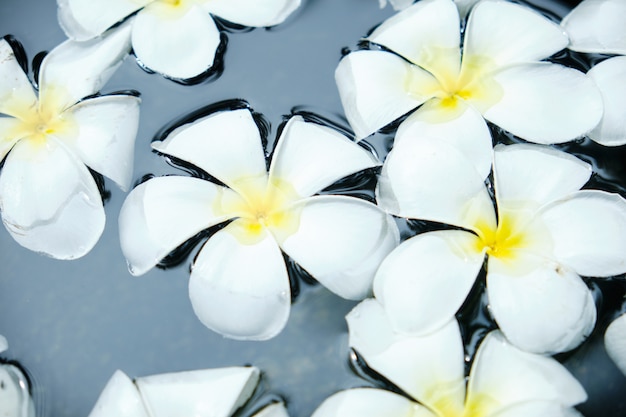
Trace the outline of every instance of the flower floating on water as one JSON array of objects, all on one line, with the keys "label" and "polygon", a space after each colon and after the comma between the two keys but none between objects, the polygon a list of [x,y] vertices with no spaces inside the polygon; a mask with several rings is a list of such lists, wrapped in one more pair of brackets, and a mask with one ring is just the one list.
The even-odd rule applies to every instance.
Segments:
[{"label": "flower floating on water", "polygon": [[189,287],[190,298],[197,315],[206,326],[229,337],[244,339],[268,339],[281,331],[288,318],[291,301],[289,280],[283,252],[331,291],[345,298],[362,299],[370,294],[372,278],[379,263],[398,243],[398,232],[394,220],[376,206],[359,198],[335,195],[314,195],[343,177],[380,164],[374,156],[335,130],[294,116],[284,125],[267,172],[261,133],[249,108],[240,108],[229,111],[218,111],[177,128],[164,139],[153,143],[153,148],[159,152],[189,163],[219,180],[224,186],[197,178],[173,176],[150,179],[132,190],[122,208],[119,221],[122,249],[133,275],[143,274],[190,238],[215,225],[226,225],[208,239],[194,260]]},{"label": "flower floating on water", "polygon": [[[5,362],[0,359],[0,416],[15,417],[35,417],[35,409],[30,392],[30,385],[28,379],[22,370],[13,361]],[[4,352],[8,347],[7,339],[0,335],[0,353]]]},{"label": "flower floating on water", "polygon": [[608,327],[605,333],[604,341],[606,350],[609,356],[623,373],[626,375],[626,314],[622,314],[613,321]]},{"label": "flower floating on water", "polygon": [[435,137],[452,142],[474,159],[479,172],[486,174],[489,170],[492,140],[484,118],[527,141],[546,144],[565,142],[585,134],[597,124],[602,114],[602,101],[598,90],[592,81],[579,71],[559,65],[540,61],[567,47],[568,39],[559,26],[527,7],[505,1],[489,0],[479,2],[472,8],[465,31],[462,52],[459,13],[453,0],[422,0],[391,17],[374,30],[366,39],[372,46],[370,50],[360,50],[350,53],[339,62],[335,76],[345,113],[358,138],[363,138],[408,114],[398,129],[394,146],[402,146],[404,141],[418,140],[422,137]]},{"label": "flower floating on water", "polygon": [[106,0],[57,0],[59,21],[67,36],[76,40],[86,40],[95,38],[125,19],[131,20],[133,51],[141,65],[151,71],[155,71],[175,80],[191,82],[201,79],[203,75],[208,75],[215,63],[216,56],[223,41],[213,16],[221,18],[238,25],[253,27],[262,27],[273,26],[281,23],[300,6],[301,0],[117,0],[113,2]]},{"label": "flower floating on water", "polygon": [[[231,367],[161,374],[138,378],[133,381],[123,372],[119,370],[115,372],[103,390],[89,417],[164,417],[168,416],[229,417],[249,400],[258,383],[260,372],[256,367]],[[279,409],[284,407],[279,403],[268,406],[275,409],[275,417],[286,417],[286,412],[281,415]],[[254,416],[264,415],[262,411]]]},{"label": "flower floating on water", "polygon": [[327,399],[314,413],[313,417],[359,416],[364,417],[412,416],[429,417],[510,417],[517,416],[562,417],[579,415],[573,407],[587,399],[584,389],[568,371],[554,359],[521,351],[509,344],[498,331],[490,332],[481,343],[474,357],[467,382],[465,377],[463,344],[457,321],[451,321],[438,331],[422,337],[401,334],[393,330],[381,306],[374,300],[366,300],[357,306],[347,317],[350,334],[350,345],[357,351],[368,366],[401,389],[407,396],[378,388],[355,388],[340,392]]},{"label": "flower floating on water", "polygon": [[[584,0],[562,20],[562,26],[569,36],[570,40],[569,50],[594,53],[626,55],[626,26],[623,21],[626,14],[626,3],[622,0]],[[591,139],[603,145],[614,146],[626,144],[626,74],[626,57],[620,56],[607,59],[596,65],[588,72],[588,76],[595,81],[601,91],[604,103],[604,115],[598,126],[591,131],[588,135]]]},{"label": "flower floating on water", "polygon": [[400,154],[396,148],[389,153],[377,189],[379,204],[393,214],[451,225],[453,230],[439,230],[419,234],[405,241],[383,261],[374,281],[374,294],[384,305],[396,329],[408,332],[429,332],[448,322],[462,305],[487,257],[487,291],[491,313],[507,338],[519,348],[540,353],[561,352],[574,348],[586,337],[595,324],[596,314],[594,299],[580,276],[607,277],[626,272],[626,201],[619,195],[597,190],[581,189],[590,178],[591,166],[570,155],[544,146],[525,144],[496,146],[494,151],[495,207],[483,177],[477,173],[471,161],[456,148],[441,141],[431,139],[408,143]]},{"label": "flower floating on water", "polygon": [[121,27],[118,32],[109,34],[100,40],[81,43],[68,40],[51,51],[42,62],[38,78],[39,96],[34,90],[16,57],[24,54],[20,46],[14,42],[15,51],[8,40],[0,40],[0,112],[4,117],[0,117],[0,160],[5,158],[0,177],[0,208],[4,225],[18,243],[29,249],[61,259],[73,259],[84,255],[96,244],[104,228],[105,218],[102,199],[97,184],[88,169],[94,170],[110,178],[124,189],[129,187],[132,176],[134,142],[138,123],[140,99],[132,94],[95,95],[102,87],[128,53],[127,27]]}]

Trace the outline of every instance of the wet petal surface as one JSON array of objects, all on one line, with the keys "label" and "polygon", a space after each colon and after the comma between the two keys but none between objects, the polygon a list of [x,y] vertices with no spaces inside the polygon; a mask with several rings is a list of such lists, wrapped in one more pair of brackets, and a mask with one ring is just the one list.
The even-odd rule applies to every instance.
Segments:
[{"label": "wet petal surface", "polygon": [[596,65],[588,72],[588,76],[596,83],[601,92],[604,105],[604,112],[603,117],[599,124],[589,133],[589,137],[600,144],[607,146],[617,146],[626,144],[626,85],[623,81],[626,77],[626,57],[616,57],[606,60]]},{"label": "wet petal surface", "polygon": [[611,54],[626,54],[626,27],[622,18],[626,13],[626,4],[620,0],[586,0],[581,2],[562,21],[562,26],[569,36],[570,40],[570,49],[583,52],[593,52]]}]

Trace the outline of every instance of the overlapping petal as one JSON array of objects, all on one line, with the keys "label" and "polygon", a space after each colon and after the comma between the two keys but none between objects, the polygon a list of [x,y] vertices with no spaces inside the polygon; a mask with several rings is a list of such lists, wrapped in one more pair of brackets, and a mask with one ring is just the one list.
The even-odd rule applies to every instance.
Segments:
[{"label": "overlapping petal", "polygon": [[0,161],[3,160],[8,153],[17,142],[25,136],[25,132],[20,133],[21,123],[18,119],[0,116]]},{"label": "overlapping petal", "polygon": [[243,244],[238,239],[237,220],[211,237],[201,249],[193,265],[189,285],[189,294],[195,313],[205,326],[230,338],[260,340],[271,338],[281,331],[285,324],[289,315],[291,301],[288,275],[281,251],[271,234],[264,232],[262,238],[251,244]]},{"label": "overlapping petal", "polygon": [[462,406],[465,396],[465,385],[463,359],[464,355],[459,327],[455,320],[451,321],[438,331],[422,337],[409,336],[393,331],[382,307],[376,300],[366,300],[355,307],[347,316],[350,335],[350,344],[362,357],[370,367],[384,376],[418,401],[432,409],[435,404],[445,398],[453,403],[452,408]]},{"label": "overlapping petal", "polygon": [[120,212],[119,221],[120,238],[122,250],[129,264],[130,271],[135,275],[141,275],[153,267],[174,249],[201,231],[227,220],[233,216],[222,212],[219,199],[227,194],[232,198],[238,197],[230,190],[201,179],[174,176],[151,179],[132,190],[125,201]]},{"label": "overlapping petal", "polygon": [[517,268],[513,270],[503,262],[494,257],[488,260],[487,290],[492,314],[505,335],[514,345],[531,352],[542,353],[564,352],[578,346],[588,335],[595,325],[596,315],[595,303],[588,288],[577,274],[553,260],[528,254],[524,255],[518,254]]},{"label": "overlapping petal", "polygon": [[355,146],[353,142],[337,131],[328,127],[305,121],[300,115],[290,118],[285,126],[274,153],[270,169],[270,179],[288,179],[296,194],[302,197],[308,197],[320,191],[340,179],[349,175],[380,164],[376,157],[361,147]]},{"label": "overlapping petal", "polygon": [[20,117],[27,113],[29,109],[36,105],[37,99],[31,84],[19,63],[11,46],[5,39],[0,39],[0,113],[16,117]]},{"label": "overlapping petal", "polygon": [[576,70],[549,63],[530,63],[508,67],[493,74],[493,78],[503,91],[501,99],[482,114],[486,119],[523,139],[542,144],[560,143],[580,137],[594,128],[602,117],[603,106],[600,92],[591,79]]},{"label": "overlapping petal", "polygon": [[255,27],[264,27],[273,26],[281,23],[300,6],[302,0],[201,0],[205,9],[212,14],[219,17],[234,23],[246,26]]},{"label": "overlapping petal", "polygon": [[106,385],[89,415],[89,417],[107,417],[111,416],[126,417],[150,417],[146,410],[139,392],[133,382],[124,372],[117,370],[109,380]]},{"label": "overlapping petal", "polygon": [[191,1],[183,1],[176,5],[163,2],[155,2],[148,5],[138,13],[134,20],[132,30],[132,43],[134,52],[139,62],[145,67],[174,79],[191,79],[209,70],[213,65],[216,52],[220,43],[220,33],[213,19],[203,8]]},{"label": "overlapping petal", "polygon": [[65,142],[72,148],[84,163],[94,170],[112,179],[124,190],[128,190],[132,179],[133,169],[134,144],[139,122],[139,106],[141,101],[138,97],[126,95],[112,95],[99,97],[82,101],[71,108],[71,114],[78,127],[78,135],[74,138],[66,138]]},{"label": "overlapping petal", "polygon": [[476,236],[466,231],[439,231],[418,235],[402,243],[381,264],[374,279],[374,292],[376,297],[384,306],[394,328],[402,332],[422,334],[434,331],[450,321],[466,299],[483,264],[484,253],[474,250]]},{"label": "overlapping petal", "polygon": [[435,415],[426,408],[398,394],[392,392],[379,389],[369,388],[355,388],[339,392],[326,399],[315,411],[312,417],[342,417],[349,416],[372,417],[387,417],[391,415],[395,416],[414,417],[435,417]]},{"label": "overlapping petal", "polygon": [[626,314],[623,314],[616,318],[608,327],[605,333],[604,340],[606,351],[609,356],[623,373],[626,375]]},{"label": "overlapping petal", "polygon": [[561,25],[569,36],[570,40],[569,48],[576,51],[626,55],[626,27],[623,23],[623,17],[626,13],[626,4],[620,0],[586,0],[581,2],[563,19]]},{"label": "overlapping petal", "polygon": [[299,201],[292,209],[299,213],[299,228],[281,243],[283,250],[294,260],[331,291],[345,298],[354,299],[361,299],[371,294],[371,285],[376,269],[384,257],[398,244],[399,238],[397,227],[391,217],[372,204],[352,197],[334,196],[318,196]]},{"label": "overlapping petal", "polygon": [[34,251],[44,253],[59,259],[72,259],[84,255],[95,245],[103,230],[105,219],[102,201],[96,183],[85,166],[63,145],[52,137],[44,143],[33,141],[22,141],[16,144],[7,157],[0,178],[0,207],[3,222],[15,240],[23,246]]},{"label": "overlapping petal", "polygon": [[180,127],[172,132],[161,142],[153,142],[152,146],[155,150],[191,163],[202,169],[237,191],[237,182],[244,178],[262,178],[267,175],[264,153],[261,143],[259,131],[249,110],[240,110],[217,112]]},{"label": "overlapping petal", "polygon": [[608,59],[594,66],[587,74],[596,84],[601,92],[604,105],[604,112],[601,122],[587,135],[596,142],[606,146],[616,146],[626,144],[626,86],[623,81],[626,77],[626,57],[622,56]]}]

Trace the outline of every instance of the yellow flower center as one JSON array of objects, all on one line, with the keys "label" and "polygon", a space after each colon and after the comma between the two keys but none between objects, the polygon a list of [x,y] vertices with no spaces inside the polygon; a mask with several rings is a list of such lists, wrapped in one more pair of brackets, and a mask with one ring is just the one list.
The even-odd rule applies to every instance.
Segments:
[{"label": "yellow flower center", "polygon": [[464,404],[459,404],[449,397],[442,397],[432,404],[437,417],[485,417],[489,415],[496,404],[496,400],[491,396],[484,394],[471,395]]},{"label": "yellow flower center", "polygon": [[266,230],[270,231],[279,242],[285,239],[299,229],[300,211],[292,206],[300,198],[289,183],[275,178],[270,181],[263,177],[251,177],[240,179],[233,186],[234,190],[242,197],[230,200],[223,199],[221,205],[222,212],[235,215],[237,218],[230,229],[243,244],[252,244],[257,242],[263,237]]},{"label": "yellow flower center", "polygon": [[495,229],[486,222],[482,221],[478,221],[475,227],[478,237],[475,243],[475,249],[481,253],[484,249],[489,256],[497,257],[502,260],[513,260],[518,250],[528,245],[528,237],[520,228],[519,219],[510,214],[505,214],[500,217],[497,227]]}]

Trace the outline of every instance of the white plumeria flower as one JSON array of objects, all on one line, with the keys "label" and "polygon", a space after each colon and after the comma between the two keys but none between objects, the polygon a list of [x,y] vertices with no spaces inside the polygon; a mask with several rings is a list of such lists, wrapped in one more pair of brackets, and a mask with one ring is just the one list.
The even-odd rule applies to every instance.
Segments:
[{"label": "white plumeria flower", "polygon": [[[10,362],[5,363],[0,360],[0,416],[15,417],[35,417],[35,407],[30,392],[30,386],[27,378],[19,367]],[[0,334],[0,354],[9,348],[6,338]]]},{"label": "white plumeria flower", "polygon": [[[465,19],[469,11],[473,5],[480,0],[454,0],[456,5],[459,10],[459,14],[461,19]],[[406,8],[413,4],[415,0],[389,0],[389,2],[392,6],[394,10],[401,10]],[[379,4],[380,8],[384,8],[387,4],[387,0],[379,0]]]},{"label": "white plumeria flower", "polygon": [[[569,49],[580,52],[610,54],[626,55],[626,26],[624,22],[626,15],[626,2],[622,0],[585,0],[572,10],[563,20],[561,24],[564,30],[568,33],[570,40]],[[596,65],[588,72],[589,77],[595,81],[601,91],[604,103],[604,115],[598,126],[587,135],[594,141],[607,146],[616,146],[626,144],[626,82],[626,57],[620,56],[607,59]]]},{"label": "white plumeria flower", "polygon": [[133,274],[143,274],[179,245],[211,226],[232,221],[209,238],[198,254],[192,267],[189,292],[194,311],[206,326],[229,337],[244,339],[268,339],[281,331],[287,321],[291,302],[289,281],[282,251],[330,290],[344,298],[363,299],[370,293],[374,273],[380,262],[398,243],[398,231],[394,221],[375,205],[354,197],[315,194],[345,176],[380,164],[374,156],[335,130],[305,121],[299,116],[292,117],[282,131],[268,172],[259,130],[249,109],[216,112],[176,129],[165,140],[152,143],[158,152],[189,162],[221,181],[225,186],[195,178],[172,176],[151,179],[134,189],[122,207],[119,224],[122,248]]},{"label": "white plumeria flower", "polygon": [[57,0],[59,21],[67,36],[76,40],[85,40],[94,38],[121,21],[130,17],[132,28],[132,47],[137,59],[142,66],[172,79],[192,82],[210,72],[220,48],[223,48],[220,32],[212,15],[239,25],[254,27],[267,27],[281,23],[300,6],[301,0],[85,0]]},{"label": "white plumeria flower", "polygon": [[[117,370],[104,388],[89,417],[176,417],[183,416],[206,417],[230,417],[249,400],[259,381],[260,371],[254,367],[229,367],[222,368],[169,373],[137,378],[133,382],[123,371]],[[281,417],[278,410],[274,417]],[[283,404],[277,404],[276,408],[280,408]],[[261,416],[263,411],[254,416]]]},{"label": "white plumeria flower", "polygon": [[622,314],[611,323],[606,330],[604,338],[605,346],[607,352],[609,356],[623,373],[626,376],[626,314]]},{"label": "white plumeria flower", "polygon": [[456,148],[439,140],[411,141],[402,151],[392,150],[386,160],[377,189],[379,204],[393,214],[410,218],[434,221],[454,226],[459,230],[441,230],[419,234],[405,241],[382,262],[374,281],[374,294],[384,305],[394,325],[401,331],[421,333],[432,331],[450,320],[463,303],[487,257],[487,290],[491,313],[507,338],[519,348],[539,353],[561,352],[577,347],[595,325],[596,311],[593,297],[580,276],[607,277],[626,272],[626,201],[619,195],[596,190],[581,190],[592,174],[590,165],[566,153],[538,145],[525,144],[496,146],[493,159],[493,174],[495,181],[495,208],[486,185],[470,160]]},{"label": "white plumeria flower", "polygon": [[330,397],[314,412],[313,417],[344,417],[349,416],[372,417],[407,416],[422,417],[519,417],[523,416],[546,417],[572,417],[580,415],[573,407],[587,399],[584,389],[568,371],[554,359],[521,351],[509,344],[498,331],[488,333],[475,354],[467,383],[465,377],[463,344],[457,321],[451,321],[438,331],[422,337],[405,335],[393,330],[382,307],[374,300],[366,300],[357,306],[347,317],[350,334],[350,345],[370,367],[402,390],[408,397],[393,392],[375,388],[355,388],[340,392]]},{"label": "white plumeria flower", "polygon": [[39,92],[38,97],[16,58],[14,50],[6,40],[0,40],[0,159],[6,158],[0,177],[0,208],[4,225],[18,243],[27,248],[60,259],[73,259],[84,255],[96,244],[104,228],[105,215],[98,187],[87,167],[110,178],[125,190],[129,187],[132,177],[134,142],[138,124],[140,98],[127,94],[94,96],[103,86],[128,53],[130,46],[127,40],[128,27],[121,27],[119,31],[90,42],[66,41],[52,50],[42,62],[38,80]]},{"label": "white plumeria flower", "polygon": [[362,138],[410,113],[398,128],[394,146],[425,137],[435,137],[452,142],[473,158],[480,173],[489,172],[492,139],[484,118],[525,140],[543,144],[565,142],[584,135],[598,123],[602,114],[602,102],[599,91],[592,81],[579,71],[559,65],[540,61],[567,47],[568,39],[559,26],[530,8],[505,1],[489,0],[478,2],[471,10],[461,47],[459,11],[452,0],[421,0],[382,23],[366,40],[382,46],[388,50],[360,50],[349,54],[340,61],[335,76],[345,113],[358,138]]}]

